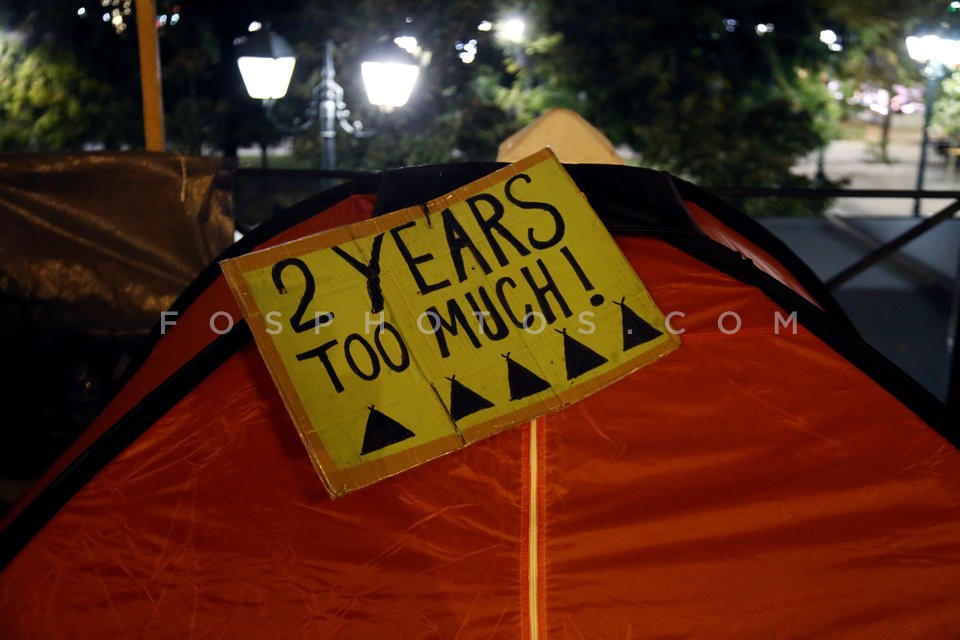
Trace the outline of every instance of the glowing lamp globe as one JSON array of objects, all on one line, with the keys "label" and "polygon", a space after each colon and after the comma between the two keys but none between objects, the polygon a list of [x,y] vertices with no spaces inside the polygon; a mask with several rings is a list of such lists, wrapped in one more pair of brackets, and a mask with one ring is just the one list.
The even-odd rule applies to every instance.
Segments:
[{"label": "glowing lamp globe", "polygon": [[361,76],[369,102],[385,111],[404,106],[408,102],[419,75],[419,67],[412,55],[404,51],[392,43],[386,43],[370,53],[367,59],[361,63]]},{"label": "glowing lamp globe", "polygon": [[934,34],[929,34],[918,36],[910,36],[905,39],[908,53],[912,59],[920,63],[934,62],[949,67],[960,65],[960,40],[949,38]]},{"label": "glowing lamp globe", "polygon": [[285,96],[291,79],[295,64],[294,52],[288,43],[280,36],[267,30],[258,30],[242,38],[238,45],[238,65],[247,92],[251,98],[263,100],[276,100]]}]

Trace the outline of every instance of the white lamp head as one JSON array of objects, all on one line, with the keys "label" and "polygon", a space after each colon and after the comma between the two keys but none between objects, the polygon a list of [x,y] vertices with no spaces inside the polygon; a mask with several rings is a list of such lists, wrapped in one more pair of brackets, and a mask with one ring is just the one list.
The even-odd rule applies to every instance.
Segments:
[{"label": "white lamp head", "polygon": [[526,35],[526,24],[524,19],[518,16],[513,16],[505,19],[496,25],[499,38],[507,42],[518,44],[524,42]]},{"label": "white lamp head", "polygon": [[920,63],[934,62],[949,67],[954,67],[960,65],[960,40],[934,34],[928,34],[919,36],[910,36],[905,39],[908,52],[911,58]]},{"label": "white lamp head", "polygon": [[379,46],[370,52],[366,60],[361,63],[361,74],[369,102],[385,111],[404,106],[408,102],[419,75],[419,66],[414,57],[390,41]]},{"label": "white lamp head", "polygon": [[251,98],[263,100],[272,100],[284,97],[287,91],[295,65],[295,57],[292,48],[281,36],[266,29],[262,29],[250,33],[237,41],[238,64],[245,87]]}]

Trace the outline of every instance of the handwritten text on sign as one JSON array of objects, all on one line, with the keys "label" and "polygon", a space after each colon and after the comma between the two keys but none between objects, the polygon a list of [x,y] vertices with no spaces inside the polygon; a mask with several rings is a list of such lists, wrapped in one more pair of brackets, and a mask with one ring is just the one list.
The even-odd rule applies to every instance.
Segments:
[{"label": "handwritten text on sign", "polygon": [[665,330],[663,318],[630,265],[559,162],[545,150],[433,202],[313,236],[224,262],[223,268],[294,421],[331,495],[340,495],[527,420],[573,403],[677,347],[678,338]]}]

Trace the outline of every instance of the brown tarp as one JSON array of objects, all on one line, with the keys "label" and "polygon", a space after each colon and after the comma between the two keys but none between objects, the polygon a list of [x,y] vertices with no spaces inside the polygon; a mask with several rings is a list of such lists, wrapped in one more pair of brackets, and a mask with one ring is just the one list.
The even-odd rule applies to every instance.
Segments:
[{"label": "brown tarp", "polygon": [[[221,159],[157,153],[92,153],[84,154],[0,154],[0,351],[4,356],[0,389],[0,478],[34,478],[85,428],[115,390],[131,352],[199,272],[233,241],[230,176]],[[0,493],[0,504],[10,496]]]},{"label": "brown tarp", "polygon": [[4,220],[0,241],[0,290],[6,299],[57,306],[68,325],[92,334],[146,333],[157,321],[161,310],[168,308],[183,289],[217,255],[234,240],[229,189],[223,188],[222,159],[153,153],[100,153],[92,154],[0,155],[0,217]]}]

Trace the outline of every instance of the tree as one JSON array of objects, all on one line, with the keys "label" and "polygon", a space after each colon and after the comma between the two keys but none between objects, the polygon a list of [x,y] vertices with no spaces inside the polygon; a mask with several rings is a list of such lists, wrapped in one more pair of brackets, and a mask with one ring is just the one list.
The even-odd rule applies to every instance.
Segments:
[{"label": "tree", "polygon": [[[0,11],[0,16],[19,29],[0,34],[0,149],[9,150],[51,151],[79,150],[89,143],[114,148],[128,143],[138,130],[138,112],[131,86],[136,87],[136,43],[114,38],[100,41],[100,35],[87,23],[55,20],[38,8],[27,12],[20,12]],[[89,41],[94,49],[73,46],[77,41]],[[90,50],[103,53],[99,56],[89,56]]]},{"label": "tree", "polygon": [[944,79],[940,88],[940,92],[932,118],[932,125],[941,131],[948,140],[952,146],[956,146],[960,140],[960,71],[955,71]]},{"label": "tree", "polygon": [[[839,0],[825,5],[827,19],[843,36],[844,47],[843,56],[837,56],[833,72],[850,86],[872,85],[885,88],[891,97],[896,93],[895,84],[922,84],[918,64],[910,59],[905,49],[905,38],[921,25],[938,25],[946,16],[949,3],[939,0],[914,0],[908,3],[901,0],[878,0],[867,5],[855,0]],[[881,123],[881,137],[878,154],[881,161],[889,162],[888,145],[893,115],[899,112],[896,104],[890,103]]]},{"label": "tree", "polygon": [[615,0],[572,0],[559,6],[549,2],[538,3],[540,22],[548,30],[563,36],[556,48],[531,60],[538,78],[555,78],[568,92],[582,96],[578,110],[610,136],[615,144],[628,144],[640,154],[643,164],[686,176],[704,185],[777,187],[793,185],[803,180],[789,172],[798,158],[824,143],[815,125],[815,111],[801,99],[804,78],[797,70],[819,68],[827,51],[817,39],[816,21],[809,4],[783,0],[731,3],[723,10],[714,2],[671,3],[647,1],[631,3],[629,10]]},{"label": "tree", "polygon": [[[0,18],[14,29],[4,37],[0,65],[12,70],[1,83],[0,107],[6,116],[3,127],[10,132],[0,143],[8,150],[70,150],[89,145],[117,148],[141,148],[143,143],[137,39],[133,13],[124,16],[121,29],[101,19],[101,2],[78,2],[82,11],[56,0],[44,0],[27,3],[0,0]],[[235,0],[227,11],[223,4],[209,0],[194,0],[182,8],[177,0],[158,0],[157,10],[167,21],[159,29],[168,148],[196,153],[212,148],[226,155],[235,155],[238,146],[255,142],[266,144],[277,140],[280,134],[268,124],[260,107],[245,97],[236,64],[233,42],[262,11],[262,1]],[[301,0],[273,0],[270,11],[293,14],[299,7]]]}]

